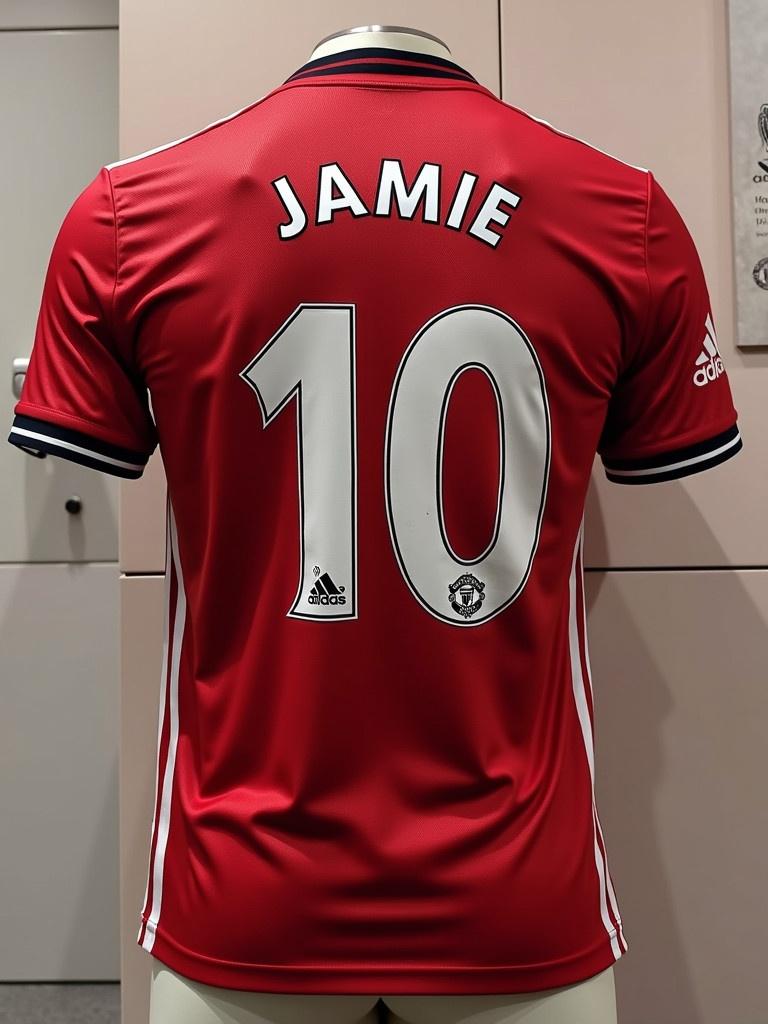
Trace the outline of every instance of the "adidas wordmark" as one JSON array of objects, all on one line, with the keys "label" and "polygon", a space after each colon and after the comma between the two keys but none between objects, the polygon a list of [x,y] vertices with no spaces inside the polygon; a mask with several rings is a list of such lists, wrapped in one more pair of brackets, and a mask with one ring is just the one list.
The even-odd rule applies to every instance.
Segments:
[{"label": "adidas wordmark", "polygon": [[326,571],[320,574],[316,566],[316,573],[318,576],[308,596],[308,602],[311,604],[326,605],[342,605],[346,603],[346,596],[344,593],[344,586],[337,586]]},{"label": "adidas wordmark", "polygon": [[703,349],[696,360],[697,368],[693,375],[693,383],[698,386],[703,386],[717,379],[724,371],[724,366],[718,350],[715,331],[711,315],[708,314],[706,320],[706,333],[703,344]]}]

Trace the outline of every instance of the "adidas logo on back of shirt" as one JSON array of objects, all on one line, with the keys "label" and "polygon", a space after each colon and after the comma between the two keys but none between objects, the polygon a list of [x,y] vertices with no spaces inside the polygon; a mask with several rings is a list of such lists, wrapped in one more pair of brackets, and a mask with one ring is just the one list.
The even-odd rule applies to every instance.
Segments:
[{"label": "adidas logo on back of shirt", "polygon": [[703,343],[703,349],[696,360],[697,368],[693,375],[693,381],[696,386],[703,386],[717,379],[724,371],[724,366],[718,350],[715,331],[711,315],[708,314],[706,320],[706,333]]},{"label": "adidas logo on back of shirt", "polygon": [[315,566],[313,571],[317,578],[308,595],[308,603],[319,605],[342,605],[346,603],[346,598],[343,585],[337,587],[327,572],[320,573],[319,567]]}]

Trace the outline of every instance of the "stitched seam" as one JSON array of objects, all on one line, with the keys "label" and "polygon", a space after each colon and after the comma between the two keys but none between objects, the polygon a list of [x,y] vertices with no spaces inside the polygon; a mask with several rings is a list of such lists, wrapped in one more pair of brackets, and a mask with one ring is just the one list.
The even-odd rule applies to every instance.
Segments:
[{"label": "stitched seam", "polygon": [[643,252],[643,265],[647,288],[647,301],[645,321],[641,335],[640,349],[644,348],[650,328],[652,305],[652,289],[648,264],[648,240],[653,173],[649,170],[647,174],[646,205],[644,223]]},{"label": "stitched seam", "polygon": [[113,214],[115,261],[115,274],[110,306],[110,312],[112,332],[114,337],[116,320],[115,307],[119,268],[118,218],[117,215],[114,188],[110,172],[105,166],[104,168],[108,181]]},{"label": "stitched seam", "polygon": [[738,424],[738,418],[731,413],[728,418],[718,422],[717,428],[710,424],[707,433],[702,434],[700,428],[693,428],[681,434],[655,442],[648,448],[642,451],[635,449],[629,454],[615,452],[609,455],[600,453],[602,459],[628,461],[635,459],[639,460],[656,455],[674,454],[679,448],[687,447],[688,438],[694,438],[693,443],[709,441],[730,427]]},{"label": "stitched seam", "polygon": [[276,88],[276,94],[290,88],[308,85],[324,87],[350,86],[374,89],[394,90],[401,89],[431,89],[435,90],[460,89],[483,93],[490,96],[494,99],[498,99],[489,89],[480,83],[455,80],[440,82],[374,82],[368,79],[345,76],[344,80],[324,81],[317,78],[307,78],[295,81],[288,81]]},{"label": "stitched seam", "polygon": [[621,164],[631,170],[640,170],[637,166],[629,163],[621,158],[601,149],[587,140],[578,137],[558,128],[554,125],[539,119],[534,115],[526,110],[515,106],[497,95],[490,89],[480,83],[476,83],[475,88],[480,90],[496,102],[502,105],[507,109],[514,111],[541,128],[557,136],[582,145],[598,154]]},{"label": "stitched seam", "polygon": [[129,155],[113,162],[119,166],[125,166],[129,165],[192,141],[209,132],[219,128],[223,128],[232,123],[272,97],[280,93],[282,86],[277,86],[271,90],[244,107],[231,112],[212,122],[178,139],[163,143],[152,149]]},{"label": "stitched seam", "polygon": [[[20,415],[24,415],[23,407],[27,407],[42,410],[63,418],[77,421],[97,430],[103,430],[103,426],[73,413],[68,412],[25,400],[18,403],[18,407]],[[104,440],[134,452],[146,453],[146,449],[142,448],[137,448],[134,443],[126,444],[122,441],[116,441],[111,438],[104,437],[94,434],[97,439]],[[37,417],[41,419],[45,419],[45,417]]]}]

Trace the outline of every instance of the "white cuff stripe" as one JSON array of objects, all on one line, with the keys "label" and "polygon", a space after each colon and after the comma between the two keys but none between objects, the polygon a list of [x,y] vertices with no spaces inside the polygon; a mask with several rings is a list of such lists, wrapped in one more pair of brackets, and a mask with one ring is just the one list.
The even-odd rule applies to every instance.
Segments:
[{"label": "white cuff stripe", "polygon": [[18,427],[12,427],[11,434],[38,440],[85,455],[92,459],[127,470],[143,469],[144,463],[122,461],[89,449],[47,434],[41,433]]},{"label": "white cuff stripe", "polygon": [[719,447],[705,452],[689,459],[648,468],[638,469],[605,469],[608,474],[616,476],[637,476],[657,474],[690,466],[707,460],[735,446],[742,441],[738,432],[733,438]]}]

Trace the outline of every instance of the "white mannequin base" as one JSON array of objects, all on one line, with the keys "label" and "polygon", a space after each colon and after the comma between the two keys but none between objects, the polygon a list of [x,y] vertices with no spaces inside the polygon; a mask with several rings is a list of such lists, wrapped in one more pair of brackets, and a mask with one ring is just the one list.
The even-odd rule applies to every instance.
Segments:
[{"label": "white mannequin base", "polygon": [[[209,986],[180,975],[153,957],[150,1015],[149,1024],[318,1024],[374,1024],[380,1017],[374,1008],[379,998],[376,994],[303,994],[256,992]],[[474,995],[381,995],[390,1011],[387,1017],[388,1024],[617,1024],[613,966],[593,977],[573,985],[531,993]]]}]

